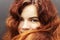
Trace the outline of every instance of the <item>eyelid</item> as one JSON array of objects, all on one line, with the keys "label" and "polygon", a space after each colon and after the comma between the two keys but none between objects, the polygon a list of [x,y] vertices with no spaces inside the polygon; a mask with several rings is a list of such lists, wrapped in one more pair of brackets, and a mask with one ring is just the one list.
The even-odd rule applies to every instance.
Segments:
[{"label": "eyelid", "polygon": [[25,21],[24,20],[21,16],[19,20],[21,21]]},{"label": "eyelid", "polygon": [[38,19],[30,19],[30,21],[36,22],[40,22],[39,21]]}]

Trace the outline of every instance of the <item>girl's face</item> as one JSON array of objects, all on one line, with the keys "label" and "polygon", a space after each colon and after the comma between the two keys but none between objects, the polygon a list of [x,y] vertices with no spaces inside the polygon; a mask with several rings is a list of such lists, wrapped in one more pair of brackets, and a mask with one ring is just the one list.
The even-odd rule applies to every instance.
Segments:
[{"label": "girl's face", "polygon": [[19,33],[22,32],[29,30],[33,30],[38,28],[42,25],[41,24],[39,21],[37,13],[37,7],[36,9],[35,5],[29,5],[25,7],[22,12],[21,15],[20,24],[19,22],[18,31]]}]

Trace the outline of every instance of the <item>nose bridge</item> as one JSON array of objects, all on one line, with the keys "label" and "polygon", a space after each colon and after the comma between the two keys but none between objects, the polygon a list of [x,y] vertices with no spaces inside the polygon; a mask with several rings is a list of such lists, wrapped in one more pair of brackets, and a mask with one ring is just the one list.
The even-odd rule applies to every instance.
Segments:
[{"label": "nose bridge", "polygon": [[29,24],[27,20],[26,19],[23,23],[22,29],[23,28],[29,28],[28,24],[29,26]]}]

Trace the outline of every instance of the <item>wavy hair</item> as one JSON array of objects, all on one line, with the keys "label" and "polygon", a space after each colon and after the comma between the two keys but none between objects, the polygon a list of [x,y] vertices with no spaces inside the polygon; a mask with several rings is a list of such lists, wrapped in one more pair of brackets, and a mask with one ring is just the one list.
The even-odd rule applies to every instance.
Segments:
[{"label": "wavy hair", "polygon": [[[58,12],[57,11],[55,7],[51,1],[49,0],[15,0],[10,8],[9,12],[10,10],[10,14],[6,21],[7,31],[4,36],[3,39],[6,40],[10,40],[16,36],[19,35],[18,30],[17,31],[20,20],[20,16],[22,11],[25,6],[32,4],[36,6],[38,11],[38,16],[39,20],[41,23],[43,27],[44,28],[39,29],[38,31],[41,32],[43,33],[42,38],[43,36],[44,35],[48,36],[45,38],[48,38],[48,37],[53,39],[47,39],[48,40],[57,40],[57,31],[56,30],[59,26],[59,22],[60,24],[59,19],[57,15]],[[32,32],[30,31],[31,32],[24,34],[26,35]],[[37,32],[37,31],[33,31],[34,33]],[[41,33],[39,34],[41,37]],[[39,37],[38,40],[40,40]],[[26,37],[25,35],[24,37]],[[32,38],[31,40],[33,40]],[[22,39],[21,38],[21,40],[22,40]],[[35,38],[35,40],[36,40],[36,39]],[[42,39],[42,40],[43,40],[44,39]],[[46,39],[45,39],[45,40],[46,40]]]}]

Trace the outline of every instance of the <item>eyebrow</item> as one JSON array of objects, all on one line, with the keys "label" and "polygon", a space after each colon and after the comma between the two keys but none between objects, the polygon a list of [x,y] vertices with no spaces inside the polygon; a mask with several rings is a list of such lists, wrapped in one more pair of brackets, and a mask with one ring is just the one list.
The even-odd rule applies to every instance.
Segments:
[{"label": "eyebrow", "polygon": [[[28,19],[32,19],[37,18],[38,20],[38,17],[31,17]],[[19,17],[22,18],[24,17]]]},{"label": "eyebrow", "polygon": [[30,17],[29,19],[35,18],[39,18],[37,17]]}]

